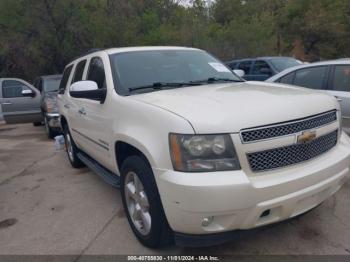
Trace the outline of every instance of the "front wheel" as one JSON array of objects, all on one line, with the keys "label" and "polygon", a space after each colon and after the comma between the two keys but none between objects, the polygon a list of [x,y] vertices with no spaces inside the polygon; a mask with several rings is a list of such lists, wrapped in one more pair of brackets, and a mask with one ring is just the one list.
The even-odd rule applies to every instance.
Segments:
[{"label": "front wheel", "polygon": [[65,126],[64,130],[64,134],[66,147],[68,158],[72,166],[72,167],[77,168],[83,167],[84,165],[78,157],[77,155],[79,151],[72,138],[70,134],[68,126]]},{"label": "front wheel", "polygon": [[157,188],[151,168],[145,159],[139,156],[130,156],[123,162],[121,170],[121,190],[123,205],[131,228],[135,235],[142,244],[148,247],[155,248],[171,244],[173,240],[173,235],[166,218],[163,209]]}]

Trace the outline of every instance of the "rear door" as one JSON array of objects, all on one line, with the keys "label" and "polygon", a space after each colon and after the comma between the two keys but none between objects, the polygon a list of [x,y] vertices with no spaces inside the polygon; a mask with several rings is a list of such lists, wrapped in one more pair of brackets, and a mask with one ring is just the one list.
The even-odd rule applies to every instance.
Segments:
[{"label": "rear door", "polygon": [[[109,125],[113,123],[112,119],[115,115],[106,113],[106,103],[101,103],[97,101],[85,99],[79,99],[81,105],[78,109],[80,116],[79,125],[76,130],[78,133],[82,142],[84,151],[104,166],[109,168],[111,153],[111,146],[108,142],[111,140],[110,135],[111,134]],[[86,76],[82,79],[93,81],[97,83],[99,89],[107,89],[105,69],[108,64],[107,57],[97,56],[93,56],[87,64]]]},{"label": "rear door", "polygon": [[[40,98],[41,96],[39,91],[31,85],[23,80],[19,79],[2,79],[0,82],[0,100],[4,121],[9,124],[42,122],[42,119],[40,107]],[[27,97],[22,95],[22,91],[29,90],[33,92],[33,96]]]},{"label": "rear door", "polygon": [[[84,106],[87,102],[87,99],[75,98],[70,96],[70,87],[67,91],[67,95],[69,96],[69,114],[68,112],[69,118],[69,125],[72,136],[75,142],[82,150],[86,152],[86,147],[87,147],[84,135],[85,135],[84,118],[83,118],[85,111]],[[76,82],[81,81],[83,76],[87,60],[85,57],[83,60],[77,61],[76,65],[72,72],[72,80],[68,85],[69,87]]]},{"label": "rear door", "polygon": [[336,65],[332,66],[329,83],[330,90],[328,92],[335,96],[338,100],[340,104],[342,112],[344,130],[348,133],[350,133],[350,65],[343,64],[341,65]]}]

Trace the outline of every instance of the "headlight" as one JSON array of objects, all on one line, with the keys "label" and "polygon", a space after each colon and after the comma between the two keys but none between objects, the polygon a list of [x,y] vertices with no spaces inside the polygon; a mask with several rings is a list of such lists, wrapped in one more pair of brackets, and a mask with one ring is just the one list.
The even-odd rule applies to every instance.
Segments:
[{"label": "headlight", "polygon": [[57,101],[56,99],[48,98],[45,103],[46,103],[46,111],[49,113],[54,113],[58,112]]},{"label": "headlight", "polygon": [[192,135],[170,134],[169,138],[171,158],[173,164],[174,170],[186,172],[205,172],[216,171],[239,170],[240,166],[230,135]]}]

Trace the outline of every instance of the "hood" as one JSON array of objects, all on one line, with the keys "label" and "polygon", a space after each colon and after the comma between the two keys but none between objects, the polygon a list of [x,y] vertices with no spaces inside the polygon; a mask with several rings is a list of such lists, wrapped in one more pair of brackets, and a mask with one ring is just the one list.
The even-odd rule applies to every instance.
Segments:
[{"label": "hood", "polygon": [[207,85],[188,87],[159,91],[131,96],[129,97],[164,109],[179,115],[189,121],[193,127],[196,133],[208,134],[211,133],[233,133],[238,132],[242,129],[287,121],[301,118],[313,115],[334,109],[338,109],[338,104],[335,98],[323,93],[303,88],[298,88],[285,85],[260,82],[243,82],[239,83],[231,83]]}]

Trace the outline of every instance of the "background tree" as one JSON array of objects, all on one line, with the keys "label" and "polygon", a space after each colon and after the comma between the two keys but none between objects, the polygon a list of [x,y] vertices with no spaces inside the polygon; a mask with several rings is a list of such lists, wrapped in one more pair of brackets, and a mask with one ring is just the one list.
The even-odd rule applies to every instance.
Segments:
[{"label": "background tree", "polygon": [[93,48],[152,45],[169,45],[192,46],[205,49],[224,60],[265,55],[286,55],[309,61],[350,56],[350,48],[348,44],[350,39],[350,1],[345,0],[193,0],[21,0],[0,0],[0,76],[20,77],[30,80],[39,75],[61,73],[65,65],[75,57]]}]

